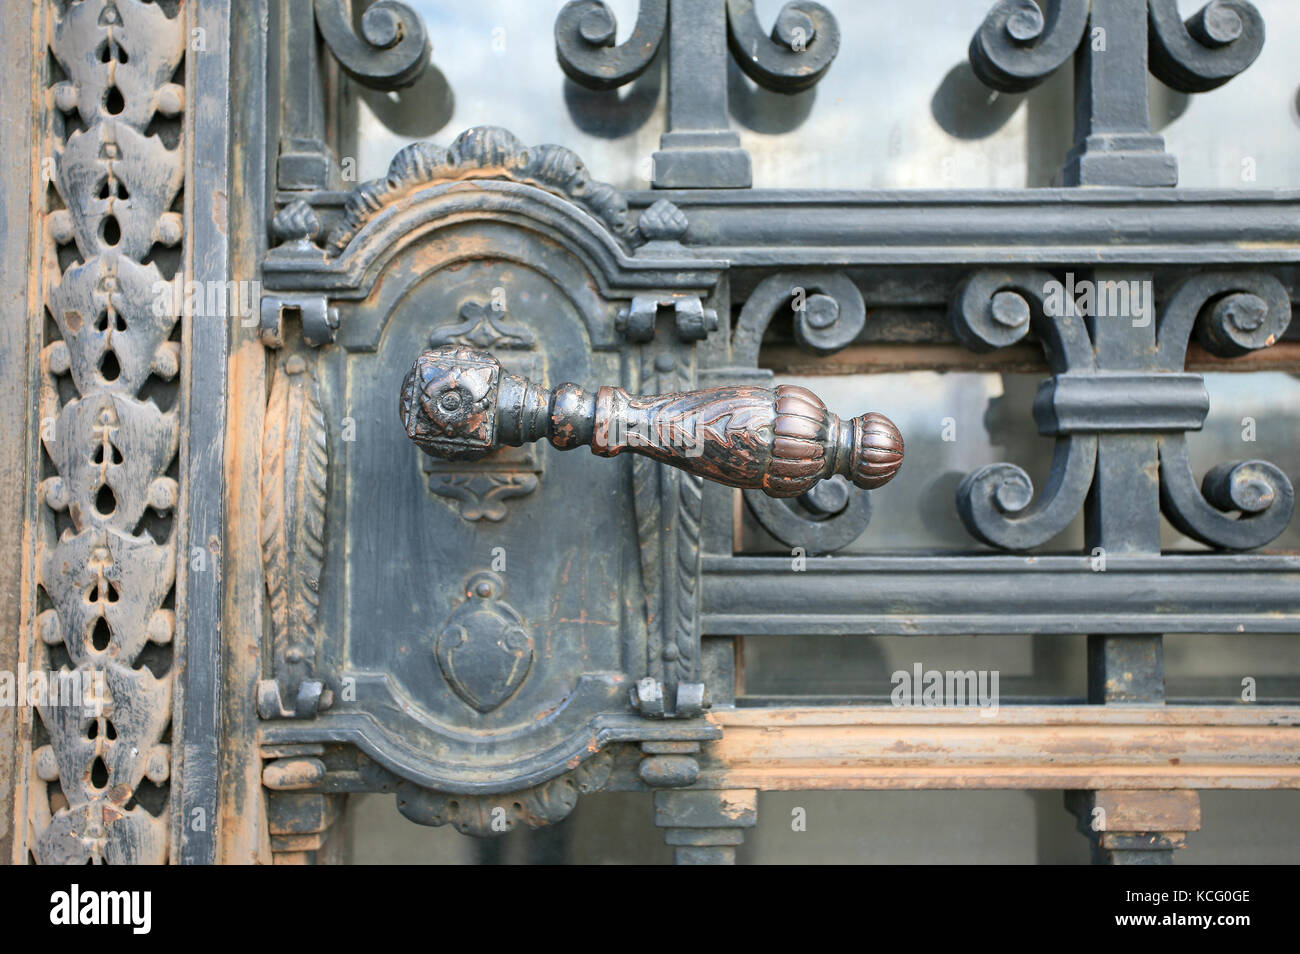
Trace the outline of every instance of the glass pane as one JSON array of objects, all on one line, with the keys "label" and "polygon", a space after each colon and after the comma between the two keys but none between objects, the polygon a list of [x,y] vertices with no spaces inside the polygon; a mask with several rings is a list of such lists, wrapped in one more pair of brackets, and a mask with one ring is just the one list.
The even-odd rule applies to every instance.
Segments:
[{"label": "glass pane", "polygon": [[[606,93],[591,92],[569,81],[556,61],[553,32],[561,1],[520,3],[516,0],[480,0],[469,4],[424,0],[406,0],[422,16],[433,45],[432,67],[412,89],[392,94],[367,91],[349,83],[349,91],[359,99],[358,169],[361,180],[384,176],[393,153],[412,140],[429,139],[445,145],[466,128],[483,124],[505,127],[526,144],[558,143],[571,149],[583,158],[594,177],[622,188],[643,188],[649,185],[649,161],[665,125],[662,62],[652,65],[641,79],[620,90]],[[618,23],[617,43],[633,31],[638,0],[608,0]]]},{"label": "glass pane", "polygon": [[[754,186],[777,188],[1014,188],[1050,185],[1072,141],[1072,68],[1067,64],[1028,94],[998,94],[976,81],[966,61],[968,42],[991,7],[993,0],[892,0],[830,4],[841,29],[841,52],[819,85],[800,94],[784,95],[760,89],[729,60],[728,87],[732,123],[753,160]],[[426,138],[445,143],[466,127],[488,124],[506,127],[527,143],[559,142],[581,155],[597,178],[623,188],[648,188],[651,158],[665,125],[665,50],[640,79],[618,91],[593,93],[567,80],[556,61],[552,32],[561,1],[482,0],[466,5],[410,0],[424,19],[433,43],[432,69],[413,89],[399,93],[377,93],[349,84],[347,96],[358,99],[357,171],[361,180],[383,175],[393,153],[410,141]],[[1300,31],[1300,5],[1291,0],[1255,0],[1269,31],[1260,58],[1244,73],[1211,93],[1187,96],[1150,79],[1152,125],[1179,160],[1180,186],[1285,189],[1298,181],[1300,155],[1293,145],[1299,118],[1293,48],[1284,40]],[[628,37],[636,20],[637,0],[607,0],[618,22],[618,42]],[[761,0],[755,5],[762,23],[772,24],[784,0]],[[1202,0],[1181,0],[1180,9],[1188,16],[1202,5]]]},{"label": "glass pane", "polygon": [[[850,554],[902,551],[957,551],[992,550],[968,535],[957,514],[954,495],[964,475],[987,464],[1006,461],[1025,469],[1039,492],[1047,483],[1055,440],[1039,434],[1031,412],[1041,375],[956,372],[910,372],[826,377],[777,376],[776,383],[803,385],[818,394],[832,411],[846,418],[874,409],[892,418],[904,435],[907,454],[901,477],[874,495],[871,521],[863,536],[837,553]],[[1225,462],[1258,458],[1274,463],[1295,482],[1300,480],[1300,382],[1294,374],[1280,372],[1204,374],[1211,410],[1203,429],[1188,436],[1196,483],[1212,467]],[[786,552],[787,548],[768,535],[746,509],[741,538],[741,552]],[[1037,552],[1079,552],[1084,544],[1082,516]],[[1164,523],[1161,544],[1166,551],[1207,549]],[[1286,531],[1262,552],[1300,550],[1300,521],[1293,520]]]},{"label": "glass pane", "polygon": [[890,703],[894,688],[904,684],[895,674],[903,671],[910,678],[919,664],[923,672],[932,670],[988,673],[984,687],[999,706],[1030,700],[1037,702],[1082,702],[1086,696],[1084,635],[1040,636],[1018,634],[979,636],[856,636],[744,637],[744,704],[772,703],[789,696],[818,696],[820,702]]}]

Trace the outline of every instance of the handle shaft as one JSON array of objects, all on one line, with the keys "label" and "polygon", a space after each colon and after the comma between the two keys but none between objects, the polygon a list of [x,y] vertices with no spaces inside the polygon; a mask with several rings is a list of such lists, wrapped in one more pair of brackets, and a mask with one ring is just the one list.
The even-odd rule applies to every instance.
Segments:
[{"label": "handle shaft", "polygon": [[417,359],[401,390],[401,415],[408,435],[425,453],[444,459],[473,460],[501,447],[545,439],[560,450],[589,445],[596,455],[611,457],[628,450],[732,487],[759,489],[774,497],[793,497],[805,492],[819,481],[839,473],[866,490],[881,486],[895,475],[903,459],[903,441],[896,427],[883,415],[870,413],[845,421],[828,411],[818,396],[799,386],[781,385],[774,389],[738,386],[652,396],[631,396],[622,388],[606,386],[590,391],[568,382],[549,389],[505,371],[489,353],[453,346],[425,350]]}]

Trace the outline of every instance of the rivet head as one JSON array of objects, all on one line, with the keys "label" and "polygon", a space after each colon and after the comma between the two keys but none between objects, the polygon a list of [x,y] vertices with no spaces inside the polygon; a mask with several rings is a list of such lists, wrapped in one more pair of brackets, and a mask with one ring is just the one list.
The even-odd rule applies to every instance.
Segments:
[{"label": "rivet head", "polygon": [[799,497],[799,502],[807,509],[820,516],[833,516],[844,511],[849,503],[849,485],[842,477],[837,476],[819,482]]},{"label": "rivet head", "polygon": [[1041,10],[1030,0],[1019,0],[1018,6],[1010,15],[1005,22],[1005,31],[1010,38],[1019,43],[1027,43],[1041,36],[1045,23]]},{"label": "rivet head", "polygon": [[585,42],[594,46],[603,46],[612,45],[616,32],[616,24],[609,11],[602,6],[592,8],[582,15],[578,26],[579,32]]},{"label": "rivet head", "polygon": [[1030,306],[1023,296],[1016,292],[1003,290],[996,293],[992,298],[990,304],[990,315],[994,322],[1006,328],[1017,328],[1026,324],[1030,318]]}]

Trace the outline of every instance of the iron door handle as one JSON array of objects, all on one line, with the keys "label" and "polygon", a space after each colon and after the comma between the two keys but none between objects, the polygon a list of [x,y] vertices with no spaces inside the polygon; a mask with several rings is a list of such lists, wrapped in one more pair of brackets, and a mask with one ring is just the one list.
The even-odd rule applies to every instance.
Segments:
[{"label": "iron door handle", "polygon": [[863,489],[879,488],[897,473],[903,458],[903,440],[896,426],[881,414],[867,413],[846,422],[827,410],[818,396],[799,386],[783,385],[770,389],[742,385],[650,396],[631,396],[623,388],[606,386],[590,391],[568,382],[549,389],[505,371],[491,354],[463,347],[447,346],[422,351],[402,384],[399,409],[407,435],[426,454],[447,460],[474,460],[500,448],[546,439],[561,451],[587,444],[596,455],[611,457],[628,450],[729,486],[761,490],[773,497],[793,497],[806,492],[821,480],[839,474]]}]

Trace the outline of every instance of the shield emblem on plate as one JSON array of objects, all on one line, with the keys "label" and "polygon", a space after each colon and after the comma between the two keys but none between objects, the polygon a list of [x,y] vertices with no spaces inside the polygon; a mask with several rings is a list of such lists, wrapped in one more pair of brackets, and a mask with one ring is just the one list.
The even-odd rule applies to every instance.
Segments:
[{"label": "shield emblem on plate", "polygon": [[534,645],[521,617],[512,607],[497,598],[501,587],[481,585],[471,589],[469,599],[454,610],[435,640],[435,656],[445,679],[456,695],[479,712],[485,713],[494,710],[513,696],[528,676],[534,657]]}]

